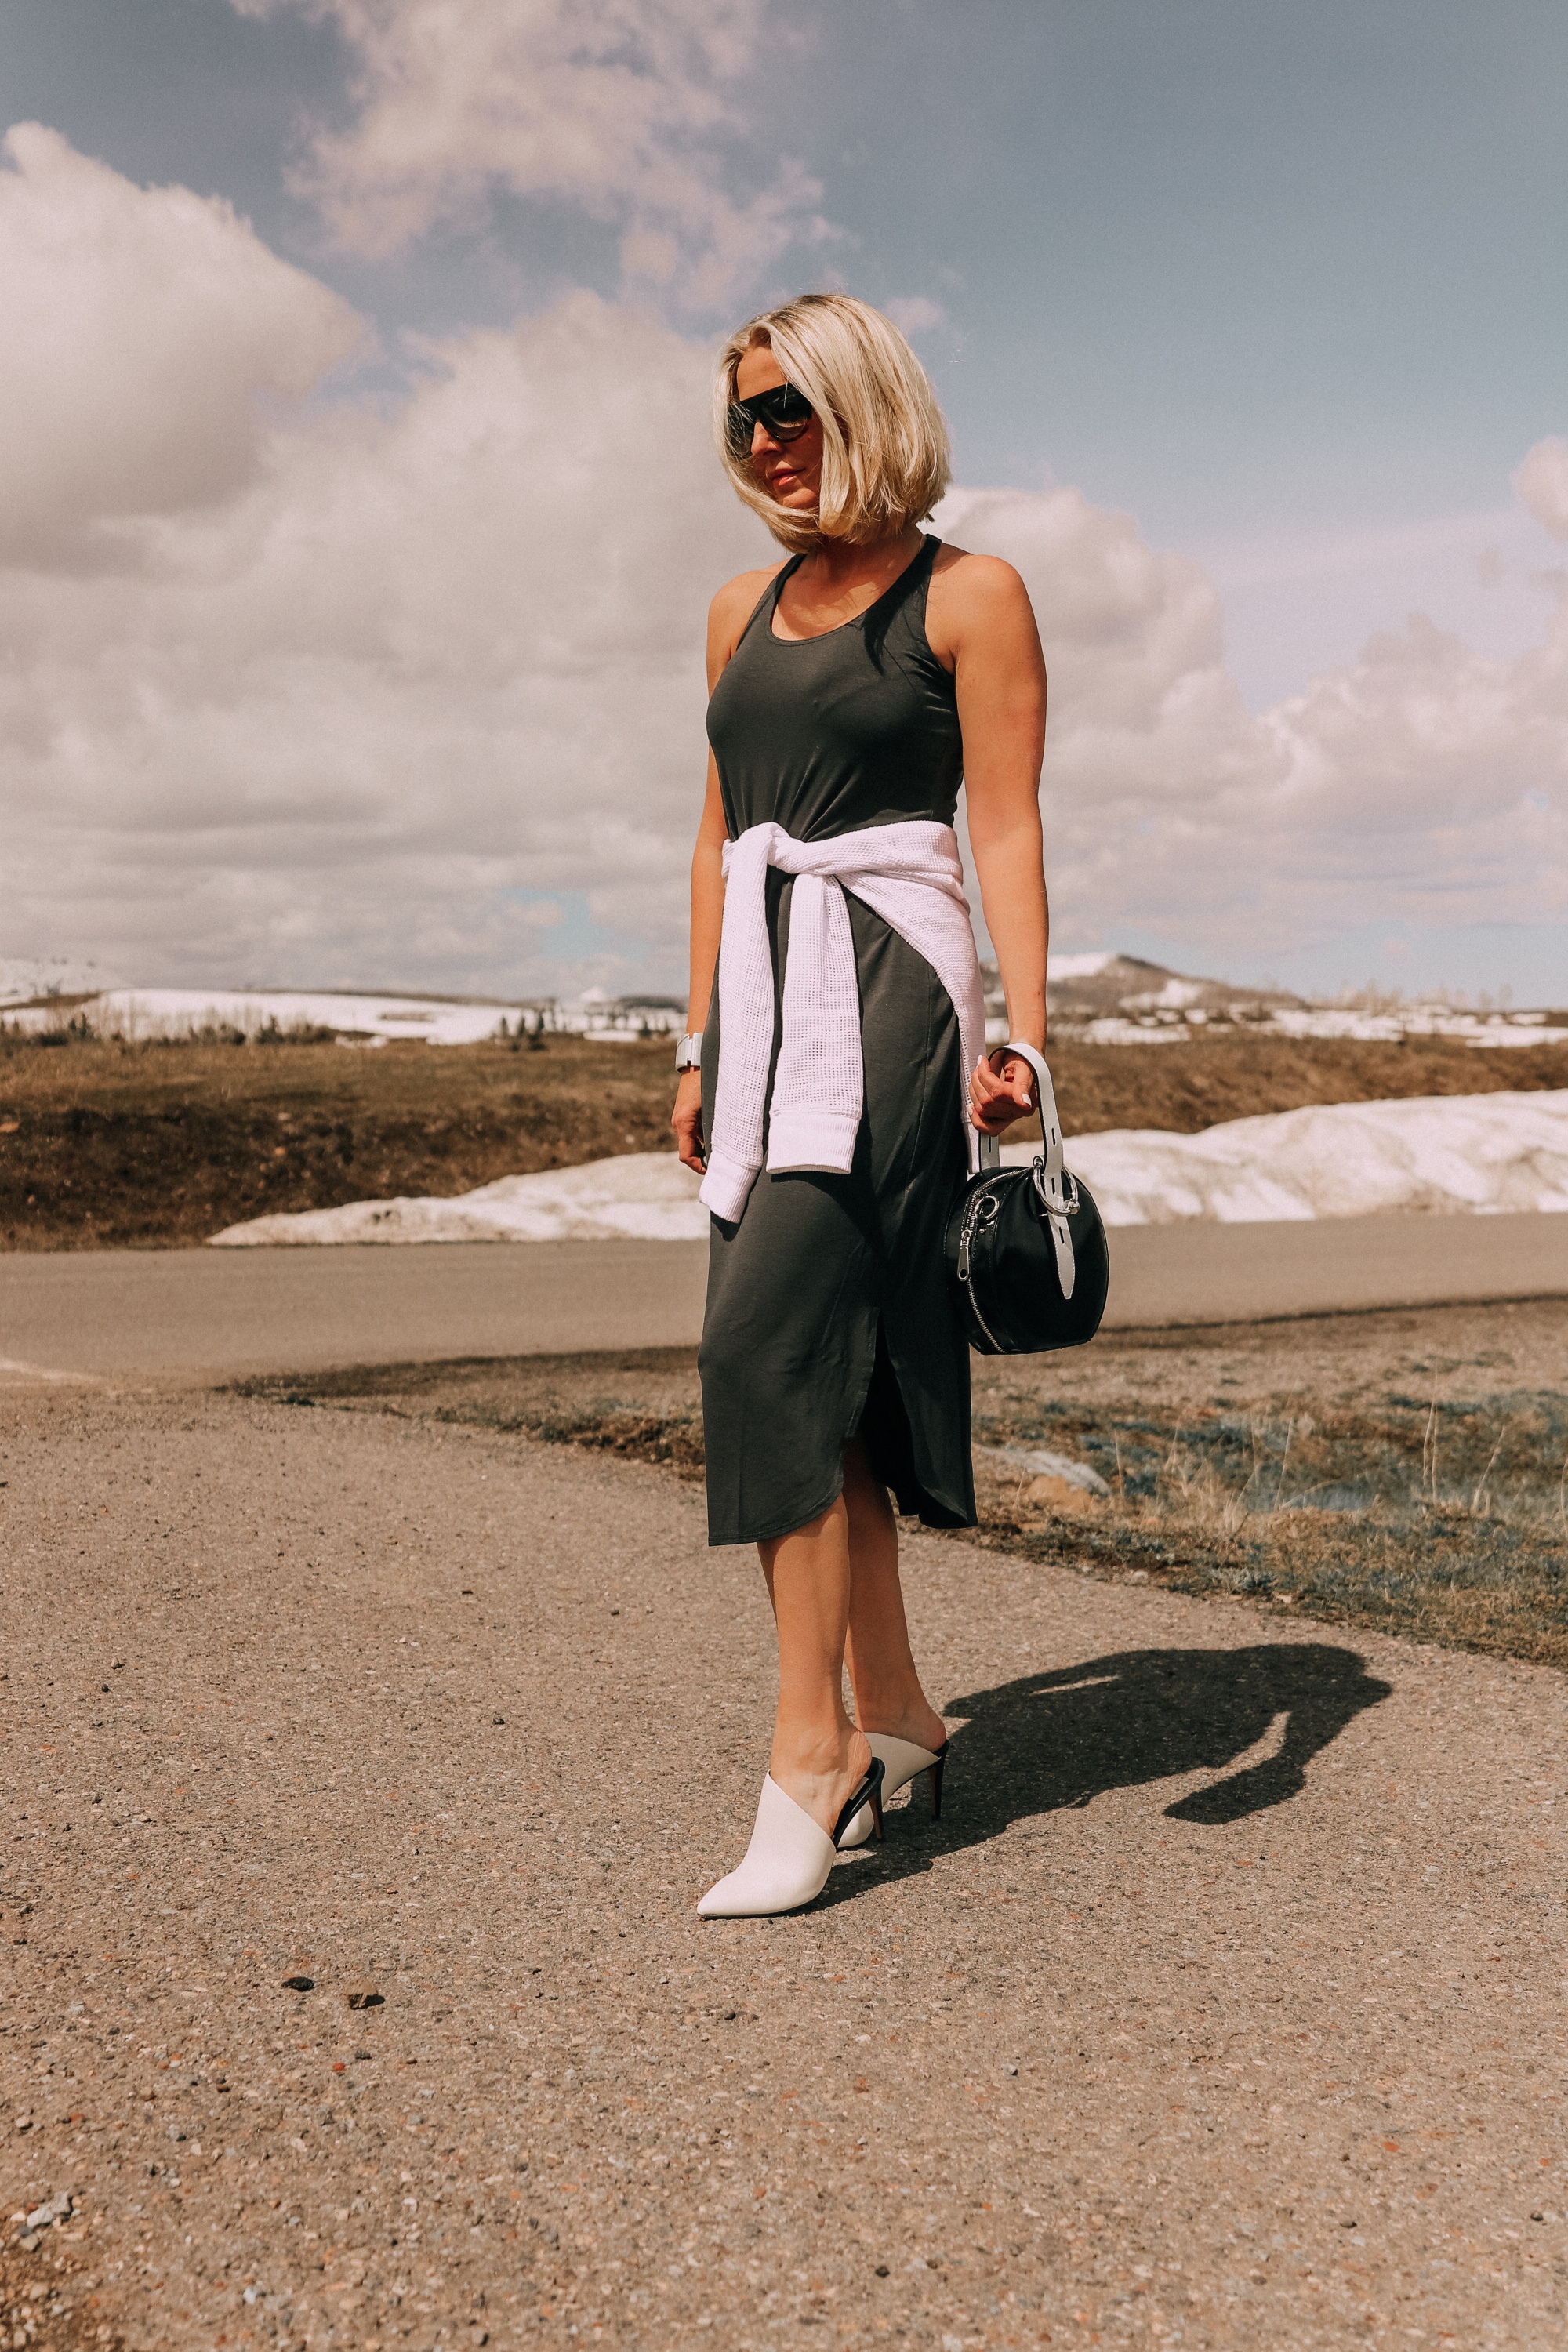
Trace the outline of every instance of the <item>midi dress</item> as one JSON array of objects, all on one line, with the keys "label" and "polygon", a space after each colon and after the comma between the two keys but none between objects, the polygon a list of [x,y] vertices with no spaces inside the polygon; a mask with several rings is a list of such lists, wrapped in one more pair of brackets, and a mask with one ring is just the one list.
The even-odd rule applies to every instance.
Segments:
[{"label": "midi dress", "polygon": [[[856,950],[865,1079],[864,1105],[849,1173],[762,1170],[736,1223],[713,1218],[701,1353],[710,1543],[756,1542],[786,1534],[819,1516],[841,1492],[843,1448],[857,1433],[899,1509],[937,1528],[974,1525],[968,1347],[942,1251],[945,1220],[969,1168],[963,1118],[965,1082],[954,1003],[927,961],[848,888],[844,892]],[[730,838],[767,821],[806,842],[914,818],[952,824],[963,773],[955,682],[932,654],[925,629],[926,595],[940,540],[925,536],[920,555],[863,615],[809,640],[776,636],[773,616],[798,557],[770,581],[712,694],[707,718]],[[767,911],[774,978],[773,1061],[779,1051],[793,877],[769,868]],[[722,1018],[716,980],[701,1047],[704,1133],[711,1136]]]}]

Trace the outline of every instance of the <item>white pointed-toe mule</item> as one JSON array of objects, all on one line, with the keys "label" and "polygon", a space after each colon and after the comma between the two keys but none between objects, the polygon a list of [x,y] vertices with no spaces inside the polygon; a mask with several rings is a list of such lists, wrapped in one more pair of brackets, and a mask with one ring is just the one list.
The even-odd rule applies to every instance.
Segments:
[{"label": "white pointed-toe mule", "polygon": [[[936,1752],[890,1735],[868,1732],[866,1736],[874,1756],[884,1765],[885,1774],[880,1794],[884,1802],[921,1774],[929,1771],[931,1818],[941,1818],[942,1788],[948,1742]],[[871,1811],[868,1804],[855,1817],[838,1843],[844,1851],[863,1845],[872,1833]]]},{"label": "white pointed-toe mule", "polygon": [[880,1792],[884,1767],[875,1761],[840,1813],[833,1838],[769,1776],[765,1778],[750,1844],[740,1866],[710,1889],[698,1904],[699,1915],[707,1917],[775,1916],[800,1908],[820,1895],[847,1829],[863,1811],[879,1834]]}]

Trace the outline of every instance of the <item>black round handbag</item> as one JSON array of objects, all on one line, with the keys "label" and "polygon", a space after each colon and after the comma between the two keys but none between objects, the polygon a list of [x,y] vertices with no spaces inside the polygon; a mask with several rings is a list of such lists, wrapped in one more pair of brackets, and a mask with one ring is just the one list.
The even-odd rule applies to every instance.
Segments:
[{"label": "black round handbag", "polygon": [[984,1354],[1047,1352],[1084,1344],[1096,1335],[1105,1308],[1110,1271],[1104,1223],[1087,1188],[1065,1171],[1060,1127],[1048,1068],[1036,1049],[1015,1042],[1004,1049],[1025,1058],[1035,1072],[1044,1141],[1042,1151],[1030,1167],[1003,1168],[995,1139],[981,1137],[981,1171],[968,1181],[947,1222],[945,1249],[972,1347]]}]

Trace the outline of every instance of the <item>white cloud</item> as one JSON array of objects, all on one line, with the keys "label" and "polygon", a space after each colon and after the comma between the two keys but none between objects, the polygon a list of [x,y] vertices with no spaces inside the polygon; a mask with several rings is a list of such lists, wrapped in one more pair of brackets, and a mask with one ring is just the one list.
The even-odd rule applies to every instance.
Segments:
[{"label": "white cloud", "polygon": [[1556,540],[1568,540],[1568,440],[1550,436],[1533,445],[1511,481],[1522,503]]},{"label": "white cloud", "polygon": [[1280,705],[1265,723],[1289,764],[1265,840],[1266,907],[1292,920],[1297,938],[1322,937],[1329,919],[1338,928],[1388,918],[1438,924],[1545,922],[1568,919],[1568,601],[1558,604],[1542,644],[1510,659],[1484,658],[1416,615],[1403,634],[1374,636],[1355,666]]},{"label": "white cloud", "polygon": [[70,561],[85,529],[132,514],[175,511],[232,495],[254,472],[264,436],[261,402],[299,399],[361,342],[363,328],[349,306],[318,281],[275,257],[226,203],[176,187],[142,191],[38,123],[20,123],[5,137],[0,178],[0,281],[5,287],[5,331],[0,341],[0,554]]},{"label": "white cloud", "polygon": [[922,296],[891,298],[882,306],[887,314],[907,337],[912,338],[948,323],[948,313],[942,304],[928,297]]},{"label": "white cloud", "polygon": [[[31,531],[71,562],[0,562],[0,765],[6,811],[8,955],[92,955],[141,984],[254,980],[526,989],[615,973],[573,967],[574,924],[544,914],[584,893],[593,915],[648,942],[624,979],[668,984],[681,972],[686,866],[703,782],[701,619],[715,584],[771,550],[723,485],[706,438],[708,356],[667,329],[582,293],[510,331],[479,331],[423,350],[402,398],[320,402],[269,418],[258,399],[304,393],[347,345],[350,315],[217,208],[144,192],[57,147],[35,189],[34,248],[57,226],[55,293],[75,339],[35,356],[28,396],[42,455]],[[1488,660],[1419,623],[1260,719],[1248,716],[1224,659],[1218,594],[1198,564],[1147,548],[1131,521],[1064,490],[953,492],[940,520],[947,534],[1016,562],[1036,599],[1053,679],[1046,786],[1054,895],[1062,947],[1094,944],[1118,923],[1191,942],[1194,964],[1287,951],[1365,922],[1548,922],[1568,912],[1568,605],[1527,655]],[[192,218],[274,306],[264,341],[195,336],[186,307],[147,302],[148,339],[119,364],[128,383],[166,386],[168,414],[97,474],[105,412],[71,404],[79,352],[110,353],[136,301],[99,257],[126,251],[153,295],[184,268]],[[179,471],[183,417],[205,447],[240,453],[200,476]],[[101,226],[95,240],[69,235],[87,184]]]},{"label": "white cloud", "polygon": [[952,538],[1016,562],[1036,602],[1053,684],[1045,778],[1051,871],[1064,947],[1100,938],[1115,924],[1147,926],[1214,962],[1232,952],[1279,954],[1372,920],[1542,923],[1568,917],[1568,603],[1559,604],[1542,644],[1511,659],[1486,659],[1415,616],[1404,634],[1373,637],[1357,662],[1255,719],[1224,665],[1219,596],[1198,564],[1147,549],[1129,519],[1091,508],[1078,491],[952,493],[939,518]]},{"label": "white cloud", "polygon": [[[184,387],[189,353],[166,351],[172,440],[187,405],[212,438],[261,436],[226,500],[174,511],[162,443],[122,452],[113,503],[130,520],[67,572],[0,569],[0,752],[6,804],[9,951],[49,952],[62,937],[118,941],[137,978],[395,976],[537,984],[552,976],[537,895],[584,891],[598,919],[653,935],[668,969],[703,775],[701,614],[717,581],[765,553],[766,541],[721,482],[707,437],[707,354],[665,330],[580,295],[512,333],[479,332],[424,352],[417,378],[401,404],[343,400],[258,429],[254,397],[277,381],[276,351],[256,351],[251,382],[229,373]],[[123,298],[63,239],[58,294],[89,344]],[[85,511],[62,426],[57,505],[74,527]],[[144,193],[107,173],[109,208],[144,227]],[[172,215],[147,267],[153,283],[180,258],[181,223]],[[76,425],[85,469],[101,421],[88,415]]]},{"label": "white cloud", "polygon": [[1281,757],[1245,709],[1223,661],[1220,604],[1211,583],[1191,560],[1149,550],[1130,518],[1095,508],[1075,488],[1042,492],[954,490],[935,519],[945,536],[972,550],[1002,555],[1021,572],[1037,611],[1051,681],[1044,801],[1049,827],[1048,866],[1063,945],[1097,940],[1111,921],[1147,921],[1152,906],[1208,904],[1235,879],[1234,858],[1207,874],[1199,846],[1225,829],[1233,795],[1262,787],[1281,773]]},{"label": "white cloud", "polygon": [[347,129],[312,126],[292,184],[317,206],[341,246],[367,254],[389,254],[443,223],[471,226],[483,218],[493,193],[564,198],[623,229],[622,261],[629,282],[644,281],[700,310],[725,302],[795,242],[816,242],[828,233],[817,209],[822,190],[796,163],[784,163],[765,185],[738,198],[725,187],[720,149],[745,133],[735,86],[752,63],[766,15],[761,0],[598,0],[587,9],[565,0],[493,0],[455,10],[448,0],[232,0],[242,15],[268,16],[289,7],[333,24],[353,58],[353,120]]},{"label": "white cloud", "polygon": [[1561,583],[1543,572],[1541,525],[1516,501],[1492,509],[1433,516],[1408,524],[1202,541],[1187,547],[1215,580],[1225,606],[1226,659],[1256,711],[1298,690],[1305,678],[1352,666],[1364,644],[1394,617],[1419,611],[1479,652],[1509,657],[1537,643]]}]

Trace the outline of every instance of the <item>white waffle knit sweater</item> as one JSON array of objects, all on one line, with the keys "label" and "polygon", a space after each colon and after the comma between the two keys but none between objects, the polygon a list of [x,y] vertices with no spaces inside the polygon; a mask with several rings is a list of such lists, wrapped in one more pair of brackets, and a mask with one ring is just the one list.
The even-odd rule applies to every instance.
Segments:
[{"label": "white waffle knit sweater", "polygon": [[[952,826],[926,819],[882,824],[814,842],[798,841],[773,822],[752,826],[723,848],[726,895],[719,967],[721,1054],[702,1202],[722,1221],[739,1221],[764,1157],[769,1171],[849,1171],[863,1108],[864,1076],[857,961],[844,890],[866,903],[932,966],[957,1011],[964,1073],[972,1069],[984,1047],[984,1003],[956,837]],[[774,984],[766,912],[766,870],[772,865],[795,877],[783,996],[781,1045],[770,1108],[766,1090],[774,1021]],[[977,1154],[963,1087],[958,1106],[973,1168]]]}]

